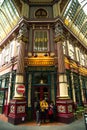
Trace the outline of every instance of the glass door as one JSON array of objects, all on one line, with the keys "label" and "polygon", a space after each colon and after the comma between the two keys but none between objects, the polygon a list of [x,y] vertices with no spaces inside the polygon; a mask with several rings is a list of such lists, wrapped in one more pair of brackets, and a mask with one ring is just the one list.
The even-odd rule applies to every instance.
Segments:
[{"label": "glass door", "polygon": [[4,106],[3,113],[6,115],[8,115],[8,100],[7,102],[8,98],[8,89],[6,88],[4,92]]},{"label": "glass door", "polygon": [[49,99],[49,94],[48,87],[46,86],[40,86],[36,87],[35,85],[34,90],[34,98],[38,100],[44,99],[45,98]]}]

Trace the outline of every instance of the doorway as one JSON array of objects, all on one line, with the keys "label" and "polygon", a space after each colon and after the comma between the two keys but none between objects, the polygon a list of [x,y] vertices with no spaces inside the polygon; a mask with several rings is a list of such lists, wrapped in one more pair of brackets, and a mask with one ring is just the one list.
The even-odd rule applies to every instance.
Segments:
[{"label": "doorway", "polygon": [[37,100],[41,100],[45,98],[46,98],[48,102],[49,100],[49,87],[48,82],[49,76],[47,72],[35,72],[33,76],[32,82],[33,80],[32,93],[32,103],[36,101]]},{"label": "doorway", "polygon": [[49,99],[49,90],[48,86],[34,86],[34,90],[33,88],[34,92],[32,93],[34,93],[33,97],[34,95],[34,99],[40,100],[46,98],[47,98],[47,102]]},{"label": "doorway", "polygon": [[3,112],[7,117],[8,113],[8,89],[7,87],[4,91],[4,103]]},{"label": "doorway", "polygon": [[35,109],[36,105],[36,101],[39,100],[39,101],[45,98],[47,101],[48,103],[49,101],[49,96],[50,98],[49,93],[49,86],[43,86],[45,85],[41,86],[33,86],[32,99],[33,113],[33,118],[34,120],[36,116],[35,112],[36,114]]}]

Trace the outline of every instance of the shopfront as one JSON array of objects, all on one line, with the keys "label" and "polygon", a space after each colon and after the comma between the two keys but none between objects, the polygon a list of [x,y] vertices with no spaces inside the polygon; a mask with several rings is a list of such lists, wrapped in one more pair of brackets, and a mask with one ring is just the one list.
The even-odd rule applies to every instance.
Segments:
[{"label": "shopfront", "polygon": [[[56,100],[56,72],[54,67],[31,67],[26,70],[30,70],[28,71],[27,72],[27,81],[28,79],[27,83],[28,83],[26,87],[27,99],[28,108],[26,109],[30,110],[32,107],[31,113],[33,114],[32,116],[34,119],[35,115],[35,104],[36,100],[41,100],[45,98],[46,98],[47,102],[50,103],[48,102],[53,101],[55,104]],[[34,70],[31,73],[30,69]]]}]

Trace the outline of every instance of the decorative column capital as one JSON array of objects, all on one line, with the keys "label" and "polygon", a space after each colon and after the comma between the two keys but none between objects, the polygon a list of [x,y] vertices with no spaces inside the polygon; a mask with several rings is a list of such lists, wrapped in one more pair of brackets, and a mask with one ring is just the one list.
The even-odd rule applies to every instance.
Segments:
[{"label": "decorative column capital", "polygon": [[24,35],[18,35],[17,39],[18,41],[22,41],[26,43],[28,42],[28,38],[23,36]]},{"label": "decorative column capital", "polygon": [[54,41],[57,43],[57,42],[64,41],[63,29],[63,25],[59,22],[58,21],[55,25],[55,37]]},{"label": "decorative column capital", "polygon": [[54,41],[57,43],[60,42],[62,43],[64,40],[65,39],[63,35],[58,35],[60,36],[55,37]]},{"label": "decorative column capital", "polygon": [[21,40],[24,42],[28,42],[28,28],[26,24],[25,23],[21,23],[19,29],[19,33],[17,38],[19,42]]}]

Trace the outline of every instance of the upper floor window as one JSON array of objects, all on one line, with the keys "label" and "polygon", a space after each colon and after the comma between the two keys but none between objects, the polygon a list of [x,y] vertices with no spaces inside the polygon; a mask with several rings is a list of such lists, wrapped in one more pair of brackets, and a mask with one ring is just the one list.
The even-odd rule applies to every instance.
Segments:
[{"label": "upper floor window", "polygon": [[10,47],[8,45],[5,49],[4,58],[4,63],[8,62],[9,58],[9,53]]},{"label": "upper floor window", "polygon": [[48,37],[48,31],[46,30],[35,30],[34,33],[34,51],[40,52],[44,52],[48,51],[48,40],[49,42]]},{"label": "upper floor window", "polygon": [[69,44],[69,55],[73,60],[75,57],[75,53],[74,46],[71,44]]},{"label": "upper floor window", "polygon": [[87,68],[87,53],[85,56],[85,62]]},{"label": "upper floor window", "polygon": [[63,53],[67,55],[67,45],[65,40],[63,43]]},{"label": "upper floor window", "polygon": [[14,57],[18,55],[19,45],[17,41],[15,40],[14,40],[10,42],[10,58]]},{"label": "upper floor window", "polygon": [[47,16],[47,11],[43,9],[38,9],[35,13],[35,17],[38,18],[46,18]]},{"label": "upper floor window", "polygon": [[75,47],[76,54],[76,58],[79,63],[80,61],[80,51],[79,47]]},{"label": "upper floor window", "polygon": [[85,65],[85,54],[82,53],[82,52],[80,53],[81,65],[85,66],[83,65]]}]

